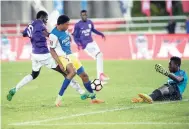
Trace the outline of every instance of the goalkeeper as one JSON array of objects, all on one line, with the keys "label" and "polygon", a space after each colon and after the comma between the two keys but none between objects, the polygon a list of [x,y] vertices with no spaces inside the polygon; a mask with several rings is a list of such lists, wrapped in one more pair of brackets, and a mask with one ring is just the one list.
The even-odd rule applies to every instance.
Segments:
[{"label": "goalkeeper", "polygon": [[153,103],[153,101],[163,101],[168,100],[173,101],[178,100],[182,100],[182,95],[187,85],[188,78],[186,72],[180,69],[181,63],[181,58],[177,57],[171,57],[170,59],[169,66],[169,68],[168,66],[170,72],[169,72],[165,69],[159,64],[156,64],[155,66],[155,70],[160,73],[168,77],[167,83],[162,86],[159,88],[155,90],[149,95],[141,93],[142,94],[138,94],[139,98],[133,98],[131,101],[134,103],[145,102],[149,103]]}]

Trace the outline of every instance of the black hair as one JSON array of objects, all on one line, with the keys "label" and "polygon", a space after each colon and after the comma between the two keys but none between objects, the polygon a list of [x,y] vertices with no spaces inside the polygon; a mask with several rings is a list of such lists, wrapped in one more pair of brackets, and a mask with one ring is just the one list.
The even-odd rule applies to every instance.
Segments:
[{"label": "black hair", "polygon": [[39,11],[36,16],[37,19],[39,19],[39,18],[48,16],[47,12],[43,11]]},{"label": "black hair", "polygon": [[63,24],[71,20],[70,19],[69,17],[65,15],[60,15],[62,16],[59,16],[57,21],[57,25]]},{"label": "black hair", "polygon": [[174,56],[170,58],[170,61],[172,61],[177,65],[180,67],[181,63],[181,58]]},{"label": "black hair", "polygon": [[87,10],[82,10],[81,9],[80,14],[85,13],[87,13]]}]

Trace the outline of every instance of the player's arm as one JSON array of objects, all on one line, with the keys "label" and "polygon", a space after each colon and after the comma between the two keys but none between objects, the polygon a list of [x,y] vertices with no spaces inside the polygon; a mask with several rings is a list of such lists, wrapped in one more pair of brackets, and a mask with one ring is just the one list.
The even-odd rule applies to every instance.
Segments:
[{"label": "player's arm", "polygon": [[28,27],[26,27],[22,33],[23,38],[24,37],[28,37],[27,30],[28,32]]},{"label": "player's arm", "polygon": [[46,26],[43,24],[40,26],[40,28],[45,36],[45,37],[49,37],[50,34],[47,30]]},{"label": "player's arm", "polygon": [[49,35],[50,45],[50,52],[52,56],[55,60],[59,66],[62,71],[64,72],[65,71],[63,66],[60,60],[59,59],[57,54],[55,50],[56,46],[57,46],[58,40],[57,36],[53,35],[55,34],[51,34]]},{"label": "player's arm", "polygon": [[46,30],[44,30],[43,33],[46,37],[49,37],[50,33]]},{"label": "player's arm", "polygon": [[92,27],[92,32],[93,32],[98,35],[102,36],[102,38],[105,38],[104,34],[94,28],[94,25],[91,21]]},{"label": "player's arm", "polygon": [[167,76],[173,80],[177,82],[180,82],[184,80],[184,76],[183,78],[184,74],[183,72],[180,76],[177,76],[167,71],[162,65],[158,64],[156,64],[155,67],[156,71],[166,76]]},{"label": "player's arm", "polygon": [[72,34],[75,42],[79,47],[81,42],[80,41],[80,32],[79,34],[80,30],[77,24],[75,24],[74,31]]},{"label": "player's arm", "polygon": [[181,82],[185,79],[184,78],[183,76],[177,76],[171,73],[168,75],[168,77],[177,82]]}]

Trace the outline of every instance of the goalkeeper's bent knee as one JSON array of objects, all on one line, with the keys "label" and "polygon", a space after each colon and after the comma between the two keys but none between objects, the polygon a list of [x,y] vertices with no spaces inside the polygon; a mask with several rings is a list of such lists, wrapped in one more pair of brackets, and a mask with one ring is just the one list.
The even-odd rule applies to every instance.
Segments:
[{"label": "goalkeeper's bent knee", "polygon": [[163,95],[159,89],[157,89],[153,91],[151,95],[150,93],[150,97],[151,97],[153,101],[156,101],[163,97]]}]

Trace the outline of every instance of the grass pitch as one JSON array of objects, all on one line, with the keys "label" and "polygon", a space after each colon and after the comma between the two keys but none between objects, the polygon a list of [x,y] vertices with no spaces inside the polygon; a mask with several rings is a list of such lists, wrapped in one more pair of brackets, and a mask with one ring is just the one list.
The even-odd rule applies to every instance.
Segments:
[{"label": "grass pitch", "polygon": [[[169,61],[105,61],[105,72],[109,75],[110,79],[109,83],[99,92],[97,94],[98,98],[105,100],[105,104],[95,105],[89,104],[89,100],[81,101],[78,93],[69,86],[64,95],[62,106],[59,108],[55,107],[54,102],[64,78],[60,74],[43,67],[39,77],[18,91],[11,102],[6,100],[6,96],[10,88],[14,87],[23,77],[31,72],[31,62],[2,63],[2,70],[1,74],[2,84],[1,90],[2,128],[5,129],[73,129],[77,128],[80,129],[115,129],[113,128],[122,129],[174,129],[189,129],[189,93],[188,86],[184,93],[182,102],[157,102],[153,104],[145,104],[147,103],[135,104],[131,103],[131,98],[136,97],[138,93],[151,93],[154,89],[160,87],[166,80],[167,78],[155,72],[154,67],[155,63],[160,63],[166,67],[167,67]],[[91,79],[96,78],[96,65],[94,61],[82,61],[83,64]],[[189,74],[189,61],[182,61],[182,68]],[[76,77],[77,81],[82,85],[80,78]]]}]

